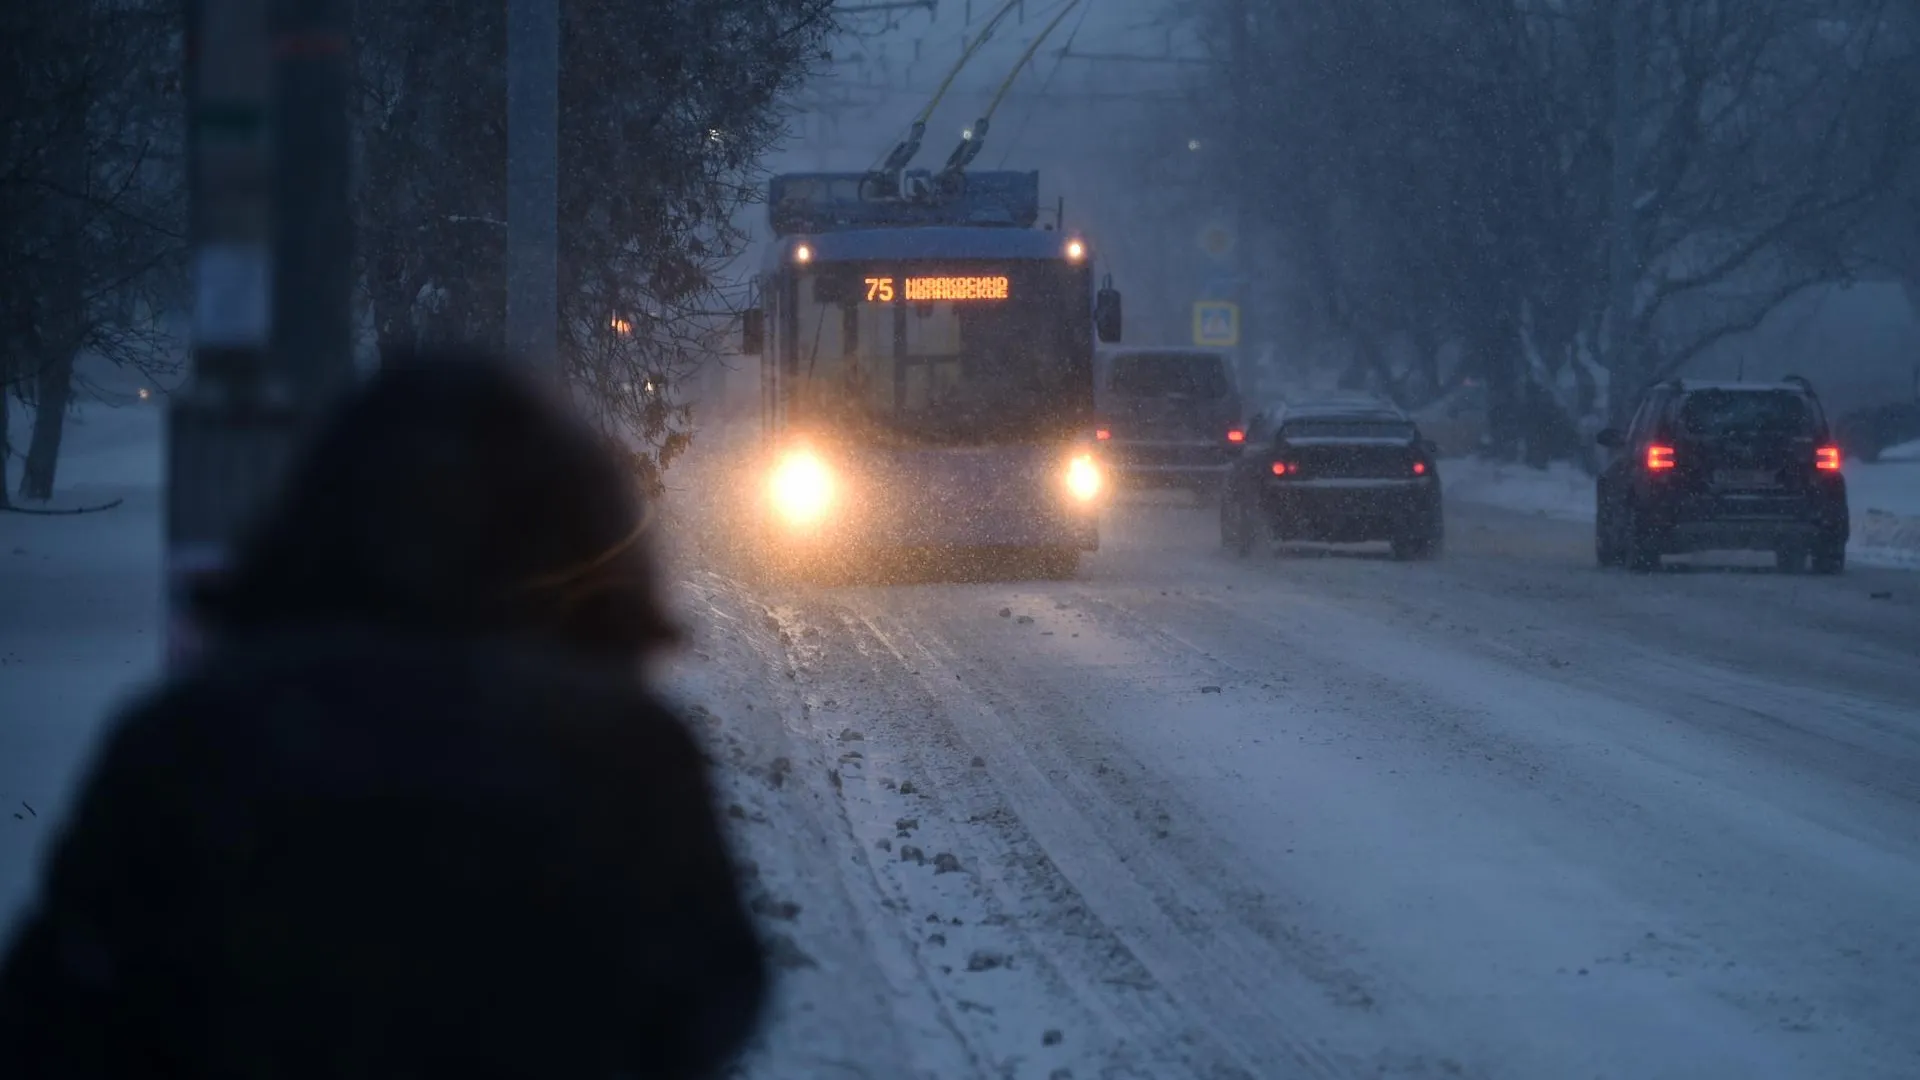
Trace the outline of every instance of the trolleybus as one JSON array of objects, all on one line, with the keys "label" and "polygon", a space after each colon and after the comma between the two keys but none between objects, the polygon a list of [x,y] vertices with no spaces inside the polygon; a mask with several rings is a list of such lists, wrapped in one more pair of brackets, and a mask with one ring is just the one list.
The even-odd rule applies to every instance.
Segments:
[{"label": "trolleybus", "polygon": [[1052,224],[1040,227],[1039,174],[1031,172],[966,173],[960,183],[913,173],[877,192],[872,173],[797,173],[772,178],[769,202],[774,241],[758,283],[758,301],[743,320],[743,352],[761,357],[764,457],[755,491],[757,540],[782,560],[861,560],[883,548],[927,553],[986,548],[1042,555],[1049,574],[1072,575],[1082,551],[1096,550],[1109,486],[1095,435],[1094,340],[1117,341],[1121,332],[1121,298],[1109,281],[1096,291],[1090,242]]}]

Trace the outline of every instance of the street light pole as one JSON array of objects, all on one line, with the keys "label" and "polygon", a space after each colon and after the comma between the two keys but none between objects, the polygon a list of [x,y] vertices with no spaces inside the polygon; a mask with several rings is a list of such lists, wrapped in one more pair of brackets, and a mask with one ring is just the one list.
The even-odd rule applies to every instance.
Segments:
[{"label": "street light pole", "polygon": [[187,0],[185,71],[188,94],[188,156],[194,284],[190,380],[171,398],[167,436],[166,566],[169,613],[164,645],[170,661],[185,661],[199,649],[197,635],[184,618],[187,592],[195,581],[223,569],[227,543],[271,484],[291,421],[291,397],[274,384],[269,358],[273,317],[273,66],[270,48],[268,0]]},{"label": "street light pole", "polygon": [[560,57],[559,0],[508,0],[508,124],[506,278],[506,344],[510,351],[549,372],[557,372],[557,314],[558,88]]}]

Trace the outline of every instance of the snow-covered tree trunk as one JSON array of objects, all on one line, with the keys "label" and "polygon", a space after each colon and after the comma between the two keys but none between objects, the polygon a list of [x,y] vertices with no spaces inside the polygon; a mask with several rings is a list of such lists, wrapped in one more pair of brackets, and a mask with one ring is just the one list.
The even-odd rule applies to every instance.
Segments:
[{"label": "snow-covered tree trunk", "polygon": [[32,433],[24,459],[19,494],[25,500],[48,501],[53,494],[65,422],[73,397],[74,354],[68,350],[64,355],[49,359],[35,377],[34,403]]},{"label": "snow-covered tree trunk", "polygon": [[12,453],[11,432],[11,415],[13,396],[9,382],[8,357],[0,354],[0,509],[11,506],[9,483]]}]

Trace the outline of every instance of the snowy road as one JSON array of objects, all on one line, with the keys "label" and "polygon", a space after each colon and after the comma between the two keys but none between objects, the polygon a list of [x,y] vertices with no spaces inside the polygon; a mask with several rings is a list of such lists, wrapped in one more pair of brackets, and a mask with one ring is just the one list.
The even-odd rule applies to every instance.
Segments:
[{"label": "snowy road", "polygon": [[[1079,581],[784,590],[755,596],[711,574],[689,587],[728,630],[701,635],[709,697],[722,731],[745,766],[729,796],[789,960],[792,1017],[774,1033],[760,1075],[1693,1077],[1911,1077],[1920,1074],[1920,591],[1913,574],[1856,570],[1837,580],[1697,569],[1641,578],[1593,569],[1588,529],[1541,519],[1456,507],[1447,559],[1427,566],[1313,553],[1237,561],[1216,553],[1210,513],[1168,504],[1119,508]],[[785,719],[779,745],[751,745],[773,714]]]},{"label": "snowy road", "polygon": [[[1909,1078],[1920,1072],[1920,575],[1857,568],[1836,579],[1700,570],[1638,576],[1593,569],[1589,527],[1454,504],[1448,557],[1427,566],[1350,556],[1223,557],[1208,511],[1160,503],[1119,508],[1079,581],[756,591],[696,565],[682,590],[696,640],[673,674],[721,759],[726,810],[753,877],[754,900],[785,976],[778,1020],[749,1072],[754,1077],[1097,1077]],[[100,439],[99,456],[70,461],[76,503],[128,496],[112,514],[0,520],[0,914],[12,914],[105,706],[151,674],[157,646],[158,498],[149,442]]]}]

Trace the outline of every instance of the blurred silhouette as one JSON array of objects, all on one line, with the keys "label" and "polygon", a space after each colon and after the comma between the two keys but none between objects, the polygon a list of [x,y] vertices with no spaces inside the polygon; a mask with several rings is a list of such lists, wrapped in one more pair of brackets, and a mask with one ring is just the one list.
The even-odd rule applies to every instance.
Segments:
[{"label": "blurred silhouette", "polygon": [[716,1075],[751,1036],[768,976],[717,818],[705,763],[693,738],[642,685],[643,662],[676,638],[659,593],[637,482],[555,394],[486,357],[426,355],[391,360],[329,418],[239,552],[232,574],[195,598],[213,648],[113,722],[0,972],[0,1075],[12,1080],[155,1076],[362,1079],[695,1077]]}]

